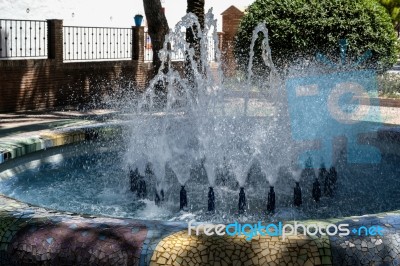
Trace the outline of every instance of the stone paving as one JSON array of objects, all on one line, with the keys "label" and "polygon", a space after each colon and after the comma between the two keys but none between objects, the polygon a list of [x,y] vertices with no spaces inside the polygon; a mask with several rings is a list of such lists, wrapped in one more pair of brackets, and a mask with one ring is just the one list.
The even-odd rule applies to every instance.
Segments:
[{"label": "stone paving", "polygon": [[327,238],[311,238],[303,235],[289,236],[283,241],[281,237],[259,236],[254,237],[251,241],[247,241],[244,236],[231,237],[227,236],[222,236],[188,235],[188,231],[184,230],[174,234],[162,240],[157,247],[151,259],[150,265],[217,265],[221,266],[228,265],[305,265],[309,266],[314,265],[332,265],[330,254],[329,241]]}]

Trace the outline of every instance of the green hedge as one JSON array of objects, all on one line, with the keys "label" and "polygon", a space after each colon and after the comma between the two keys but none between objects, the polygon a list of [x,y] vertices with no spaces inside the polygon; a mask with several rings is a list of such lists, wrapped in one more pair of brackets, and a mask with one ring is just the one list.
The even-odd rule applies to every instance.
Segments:
[{"label": "green hedge", "polygon": [[[367,61],[367,67],[382,70],[390,68],[396,61],[397,54],[396,37],[390,17],[384,8],[374,0],[256,0],[247,10],[246,14],[242,19],[236,36],[235,47],[234,51],[241,67],[247,67],[250,42],[253,28],[260,22],[265,22],[269,31],[270,43],[273,60],[278,67],[283,68],[300,59],[313,60],[317,52],[327,55],[336,63],[339,57],[338,39],[346,39],[348,43],[348,60],[354,60],[368,50],[372,50],[372,58]],[[260,37],[255,49],[256,57],[256,62],[260,63],[261,58],[260,45]]]}]

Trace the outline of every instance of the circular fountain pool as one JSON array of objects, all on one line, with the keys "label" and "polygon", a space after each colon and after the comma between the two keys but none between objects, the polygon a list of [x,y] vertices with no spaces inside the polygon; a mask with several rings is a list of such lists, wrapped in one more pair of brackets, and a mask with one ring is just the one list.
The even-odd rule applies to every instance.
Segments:
[{"label": "circular fountain pool", "polygon": [[217,180],[214,186],[216,213],[207,212],[207,195],[209,185],[201,167],[192,165],[191,178],[186,184],[188,199],[188,211],[179,211],[179,184],[172,172],[169,181],[174,184],[165,190],[165,200],[158,205],[155,204],[155,180],[147,179],[147,196],[143,199],[139,199],[136,194],[130,191],[129,174],[126,163],[122,158],[126,152],[122,140],[110,142],[93,142],[53,149],[17,159],[3,165],[0,174],[0,193],[24,202],[43,207],[70,212],[117,217],[158,220],[189,220],[221,222],[229,222],[237,219],[244,220],[281,220],[318,219],[359,215],[400,209],[400,200],[397,192],[400,188],[400,182],[397,178],[400,174],[400,170],[397,166],[400,161],[396,155],[383,155],[381,164],[371,165],[344,165],[338,167],[338,180],[333,197],[323,196],[318,204],[311,198],[312,180],[300,180],[303,194],[303,204],[299,207],[293,207],[293,196],[294,180],[281,167],[275,187],[277,208],[274,214],[266,214],[266,207],[269,185],[263,173],[254,165],[252,172],[249,176],[245,188],[247,200],[247,212],[242,215],[238,215],[239,188],[235,180],[223,182]]}]

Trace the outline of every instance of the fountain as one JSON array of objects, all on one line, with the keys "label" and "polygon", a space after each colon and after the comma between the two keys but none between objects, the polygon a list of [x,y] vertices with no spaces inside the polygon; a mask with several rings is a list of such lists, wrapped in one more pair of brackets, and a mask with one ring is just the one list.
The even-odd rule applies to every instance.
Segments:
[{"label": "fountain", "polygon": [[[0,169],[0,192],[31,204],[21,208],[18,202],[11,202],[4,210],[0,203],[1,216],[12,221],[27,217],[15,239],[20,240],[24,235],[20,231],[33,235],[34,248],[39,243],[48,251],[90,236],[92,246],[87,248],[102,257],[103,253],[92,247],[117,247],[112,253],[126,255],[118,250],[121,246],[128,248],[127,254],[141,263],[155,257],[160,265],[166,264],[166,256],[151,255],[168,249],[163,247],[154,249],[153,244],[160,240],[159,245],[194,240],[183,231],[190,220],[225,223],[246,221],[320,219],[394,210],[399,208],[397,193],[398,158],[387,153],[382,165],[365,166],[324,163],[306,154],[306,164],[298,160],[300,151],[312,149],[319,146],[293,143],[284,90],[284,81],[278,74],[273,64],[268,43],[268,32],[264,24],[257,25],[253,33],[249,65],[244,83],[224,78],[220,67],[220,52],[216,48],[216,71],[207,60],[207,38],[210,34],[214,40],[214,46],[219,47],[215,19],[210,11],[206,16],[205,30],[198,32],[201,43],[201,64],[194,60],[194,52],[182,37],[181,31],[199,22],[190,13],[168,34],[161,55],[162,67],[143,95],[122,104],[128,110],[122,114],[130,119],[123,125],[124,133],[115,140],[101,142],[96,132],[90,134],[93,143],[66,147],[61,151],[50,150],[33,159],[20,162],[9,169]],[[301,263],[313,264],[302,259],[312,253],[316,261],[329,260],[326,244],[335,245],[339,238],[325,239],[319,237],[307,239],[310,250],[314,248],[323,253],[307,251],[302,237],[299,242],[291,238],[292,252],[302,252],[292,257],[301,257]],[[252,70],[254,48],[260,37],[263,58],[270,75],[264,80],[257,99],[252,98],[255,79]],[[176,52],[186,53],[193,75],[183,78],[174,68],[169,58]],[[35,205],[64,211],[102,216],[90,219],[65,213],[51,216],[53,211],[45,212],[50,218],[43,219],[45,211]],[[197,244],[213,238],[196,237],[196,245],[190,245],[191,254],[185,249],[188,258],[197,256]],[[253,254],[251,249],[235,239],[233,248],[240,247],[238,251]],[[271,241],[269,237],[260,242],[260,247],[270,248],[282,239]],[[344,237],[345,242],[337,244],[336,250],[353,242]],[[371,189],[371,183],[380,181],[380,190]],[[222,251],[226,244],[225,240],[216,244]],[[372,246],[382,247],[383,237]],[[160,95],[159,87],[165,88],[165,95]],[[0,202],[13,200],[0,196]],[[66,231],[69,238],[59,240]],[[118,219],[108,217],[133,218],[138,220]],[[174,43],[174,50],[169,49],[168,43]],[[324,128],[325,122],[315,118]],[[28,227],[31,220],[38,224]],[[5,232],[15,234],[13,228]],[[0,250],[0,257],[7,253]],[[254,263],[252,258],[245,263]],[[177,257],[184,253],[180,249]],[[386,219],[386,214],[378,219]],[[108,244],[117,239],[116,244]],[[253,258],[264,252],[258,252]],[[256,238],[251,243],[258,243]]]},{"label": "fountain", "polygon": [[[264,24],[257,25],[253,31],[249,63],[245,78],[224,78],[221,68],[221,56],[218,47],[217,25],[212,12],[207,12],[204,30],[197,33],[201,43],[201,54],[200,63],[194,59],[194,51],[182,36],[181,31],[198,23],[192,13],[185,16],[167,36],[164,46],[160,53],[162,67],[144,92],[133,99],[126,97],[119,106],[124,106],[121,111],[123,116],[128,118],[123,127],[122,139],[107,146],[113,154],[110,158],[116,158],[108,168],[116,171],[109,175],[120,181],[113,183],[109,178],[102,180],[101,185],[88,190],[93,191],[98,187],[103,189],[98,195],[107,199],[113,198],[110,194],[120,196],[122,208],[117,204],[108,211],[100,207],[101,212],[111,216],[142,218],[145,213],[156,213],[151,219],[187,220],[194,217],[199,220],[224,222],[237,218],[238,212],[243,219],[263,219],[266,212],[275,219],[290,214],[290,218],[330,217],[354,212],[348,203],[345,209],[334,204],[339,196],[352,198],[356,203],[359,197],[349,188],[352,184],[352,176],[365,176],[362,169],[354,175],[346,166],[327,163],[327,167],[314,156],[308,156],[304,165],[299,155],[300,151],[314,149],[317,145],[295,143],[291,134],[293,130],[289,116],[287,96],[285,92],[285,79],[274,67],[269,46],[268,31]],[[253,74],[254,50],[258,43],[261,48],[264,62],[268,70],[268,77],[260,80]],[[193,74],[190,78],[181,75],[174,67],[170,59],[174,53],[185,53]],[[213,37],[216,61],[212,65],[208,61],[208,36]],[[93,197],[95,202],[105,202],[81,191],[84,206],[77,203],[86,212],[93,212],[86,201]],[[101,179],[104,171],[94,171],[99,165],[91,165],[92,161],[87,159],[90,170]],[[69,210],[70,206],[61,205],[60,208]],[[322,128],[326,125],[316,117]],[[159,88],[164,88],[163,96],[159,92]],[[363,193],[363,199],[371,198]],[[315,202],[319,204],[315,213]],[[379,173],[374,168],[372,173]],[[337,181],[340,177],[340,188]],[[293,190],[293,179],[296,185]]]}]

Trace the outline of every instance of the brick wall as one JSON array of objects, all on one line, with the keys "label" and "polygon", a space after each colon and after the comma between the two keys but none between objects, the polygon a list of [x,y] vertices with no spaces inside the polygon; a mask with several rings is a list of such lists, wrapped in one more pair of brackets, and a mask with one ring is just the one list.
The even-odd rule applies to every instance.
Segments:
[{"label": "brick wall", "polygon": [[236,7],[235,6],[231,6],[221,14],[222,16],[222,29],[223,33],[222,34],[221,50],[223,65],[223,70],[226,76],[233,76],[236,72],[236,63],[235,58],[233,53],[234,43],[234,39],[239,26],[240,21],[244,14],[244,12]]},{"label": "brick wall", "polygon": [[[66,106],[76,107],[85,104],[99,102],[105,95],[114,93],[121,88],[126,89],[129,84],[134,86],[136,90],[143,90],[149,81],[152,64],[144,62],[144,27],[133,28],[132,60],[89,62],[81,62],[63,63],[63,25],[62,20],[48,20],[48,59],[22,60],[0,60],[0,112],[16,112],[30,110],[43,110]],[[173,62],[179,66],[182,62]]]}]

